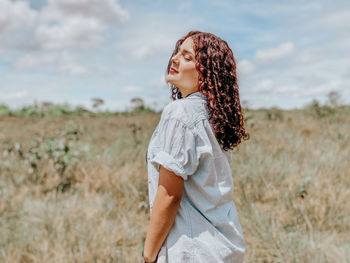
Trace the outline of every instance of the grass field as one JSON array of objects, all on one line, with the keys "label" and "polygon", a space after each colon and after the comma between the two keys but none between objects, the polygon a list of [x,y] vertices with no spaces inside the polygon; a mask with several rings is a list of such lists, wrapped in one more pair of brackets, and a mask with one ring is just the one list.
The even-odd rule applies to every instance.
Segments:
[{"label": "grass field", "polygon": [[[0,262],[141,262],[141,253],[149,219],[145,154],[150,137],[160,118],[160,112],[140,112],[133,114],[73,114],[68,112],[60,114],[30,114],[26,111],[19,114],[1,114],[0,120]],[[235,149],[231,165],[235,187],[234,197],[247,244],[246,262],[285,262],[316,263],[320,262],[341,263],[350,262],[350,107],[311,107],[303,110],[283,111],[277,109],[257,110],[245,110],[246,126],[251,138]]]}]

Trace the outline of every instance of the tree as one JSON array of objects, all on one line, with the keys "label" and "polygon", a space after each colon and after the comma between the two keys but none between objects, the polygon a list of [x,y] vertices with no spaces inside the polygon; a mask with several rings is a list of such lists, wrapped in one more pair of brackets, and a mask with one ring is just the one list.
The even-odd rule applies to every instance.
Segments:
[{"label": "tree", "polygon": [[144,106],[144,102],[143,99],[139,98],[132,98],[131,101],[130,101],[132,105],[131,104],[132,109],[136,109],[141,107]]},{"label": "tree", "polygon": [[104,101],[101,99],[97,98],[93,98],[91,99],[93,103],[93,108],[95,108],[99,107],[99,106],[104,104]]},{"label": "tree", "polygon": [[336,91],[332,91],[327,94],[327,95],[329,102],[330,105],[334,107],[339,105],[341,97],[340,93]]}]

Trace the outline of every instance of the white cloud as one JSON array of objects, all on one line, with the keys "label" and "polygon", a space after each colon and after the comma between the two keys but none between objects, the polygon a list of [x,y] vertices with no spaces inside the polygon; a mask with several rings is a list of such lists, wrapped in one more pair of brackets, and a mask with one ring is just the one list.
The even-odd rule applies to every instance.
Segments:
[{"label": "white cloud", "polygon": [[58,24],[51,25],[45,24],[39,26],[36,30],[35,35],[40,47],[44,49],[60,49],[68,47],[79,47],[84,48],[93,46],[101,42],[104,38],[104,34],[106,27],[101,23],[97,20],[93,18],[83,18],[73,17],[71,18],[67,18]]},{"label": "white cloud", "polygon": [[290,54],[294,51],[295,47],[294,43],[290,42],[283,43],[278,46],[273,48],[261,49],[257,50],[257,51],[255,55],[255,60],[260,63],[272,62],[280,59]]},{"label": "white cloud", "polygon": [[30,8],[28,2],[18,1],[14,2],[7,0],[0,0],[0,35],[13,30],[20,28],[24,28],[32,25],[35,21],[37,15],[36,11]]},{"label": "white cloud", "polygon": [[118,25],[124,23],[129,20],[129,13],[124,9],[120,7],[118,3],[112,0],[77,0],[73,1],[67,0],[49,0],[47,5],[41,10],[39,18],[40,23],[35,31],[35,35],[40,47],[44,49],[59,49],[67,47],[76,47],[81,48],[94,46],[103,41],[107,35],[107,30],[109,25]]},{"label": "white cloud", "polygon": [[73,74],[71,75],[76,75],[83,74],[88,72],[87,68],[82,66],[77,63],[72,55],[66,51],[62,51],[57,53],[51,53],[39,55],[27,55],[17,60],[14,64],[14,68],[18,70],[27,70],[36,69],[49,68],[52,70],[60,72],[67,72]]},{"label": "white cloud", "polygon": [[184,2],[179,3],[178,8],[179,10],[183,10],[190,9],[192,7],[192,3],[188,1],[184,1]]},{"label": "white cloud", "polygon": [[53,63],[55,59],[54,55],[50,54],[46,54],[46,55],[37,56],[29,55],[24,56],[17,60],[14,64],[14,68],[19,69],[17,70],[35,69],[40,67],[44,65],[52,64]]},{"label": "white cloud", "polygon": [[138,47],[131,51],[132,58],[133,57],[137,59],[144,59],[148,58],[152,55],[152,51],[150,46],[140,46],[142,47]]},{"label": "white cloud", "polygon": [[310,53],[308,52],[302,51],[294,57],[294,61],[297,63],[304,64],[309,64],[315,62],[316,58]]},{"label": "white cloud", "polygon": [[149,83],[150,88],[157,89],[155,90],[160,89],[162,90],[167,89],[167,84],[165,80],[165,75],[164,75],[160,76],[160,77],[156,79],[152,79]]},{"label": "white cloud", "polygon": [[113,24],[124,23],[128,21],[130,17],[128,11],[124,9],[114,0],[57,0],[49,0],[48,3],[47,10],[56,10],[65,16],[89,17],[93,17],[107,24]]},{"label": "white cloud", "polygon": [[246,76],[254,72],[255,68],[255,65],[250,61],[246,59],[243,59],[237,63],[237,72],[238,76]]},{"label": "white cloud", "polygon": [[64,51],[60,53],[57,60],[57,69],[62,72],[68,72],[72,74],[73,75],[79,75],[84,74],[88,72],[88,69],[85,67],[79,64],[75,61],[75,58],[69,53]]},{"label": "white cloud", "polygon": [[275,87],[274,85],[275,85],[273,80],[269,79],[264,79],[258,83],[254,90],[259,93],[262,92],[268,92],[273,91]]},{"label": "white cloud", "polygon": [[126,87],[122,89],[122,93],[130,95],[139,95],[140,92],[142,92],[142,88],[141,88],[137,86],[129,85],[131,86],[126,86]]},{"label": "white cloud", "polygon": [[311,27],[325,28],[333,30],[349,30],[350,28],[350,10],[346,9],[341,9],[334,11],[318,18],[311,22],[308,26]]},{"label": "white cloud", "polygon": [[48,0],[47,4],[38,11],[30,8],[28,2],[22,1],[12,2],[8,0],[0,0],[0,35],[9,32],[13,32],[26,28],[30,31],[34,32],[34,37],[22,45],[16,44],[16,47],[25,48],[28,44],[30,48],[43,49],[60,49],[69,47],[78,48],[91,47],[96,45],[104,40],[109,36],[108,31],[111,25],[118,26],[128,21],[130,18],[129,12],[123,8],[114,0]]},{"label": "white cloud", "polygon": [[26,97],[28,93],[27,91],[15,91],[17,92],[12,92],[1,94],[1,96],[0,96],[2,101],[7,102],[13,100],[21,99]]},{"label": "white cloud", "polygon": [[[132,27],[128,28],[126,31],[122,31],[120,35],[120,39],[115,46],[119,54],[121,60],[128,60],[132,59],[138,61],[143,61],[156,58],[157,57],[163,56],[164,52],[170,55],[175,46],[177,40],[187,33],[186,30],[187,25],[180,23],[174,23],[171,21],[171,17],[167,16],[162,17],[158,17],[153,14],[145,14],[145,17],[143,17],[142,26]],[[188,24],[195,23],[188,20]]]},{"label": "white cloud", "polygon": [[155,31],[147,32],[143,31],[136,37],[140,40],[135,41],[135,39],[131,37],[132,41],[129,42],[130,48],[130,53],[132,57],[139,60],[143,60],[151,58],[161,52],[171,51],[170,50],[175,47],[176,39],[176,35],[172,35],[168,33],[159,31]]}]

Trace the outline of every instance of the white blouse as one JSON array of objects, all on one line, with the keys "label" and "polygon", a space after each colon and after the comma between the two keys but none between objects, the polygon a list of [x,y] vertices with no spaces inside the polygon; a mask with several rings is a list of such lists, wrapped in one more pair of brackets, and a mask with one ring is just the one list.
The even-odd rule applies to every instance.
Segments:
[{"label": "white blouse", "polygon": [[187,96],[187,97],[170,102],[163,110],[160,121],[151,138],[147,151],[148,185],[150,209],[151,214],[158,185],[159,171],[159,164],[184,179],[184,187],[183,196],[174,222],[158,254],[158,263],[195,263],[211,262],[216,263],[224,262],[237,263],[243,262],[246,244],[233,199],[233,193],[234,187],[230,165],[232,154],[231,150],[224,152],[215,137],[214,131],[208,120],[207,98],[198,91]]}]

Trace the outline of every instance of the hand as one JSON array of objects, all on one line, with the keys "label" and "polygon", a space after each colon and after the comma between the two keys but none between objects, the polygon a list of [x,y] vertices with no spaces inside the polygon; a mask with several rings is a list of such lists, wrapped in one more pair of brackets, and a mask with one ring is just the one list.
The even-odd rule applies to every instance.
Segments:
[{"label": "hand", "polygon": [[157,261],[158,257],[158,254],[152,261],[152,258],[151,257],[147,257],[143,255],[144,262],[147,263],[155,263]]}]

